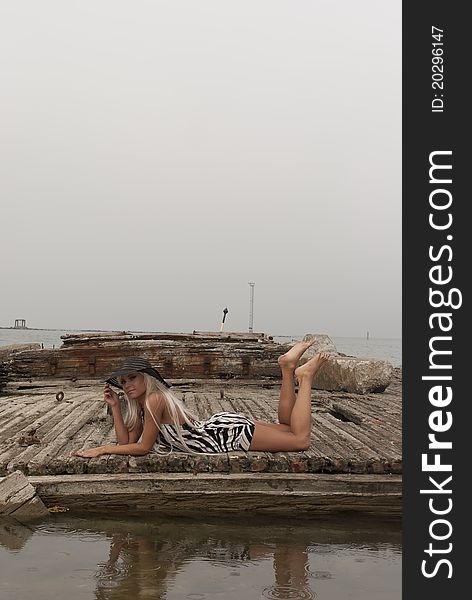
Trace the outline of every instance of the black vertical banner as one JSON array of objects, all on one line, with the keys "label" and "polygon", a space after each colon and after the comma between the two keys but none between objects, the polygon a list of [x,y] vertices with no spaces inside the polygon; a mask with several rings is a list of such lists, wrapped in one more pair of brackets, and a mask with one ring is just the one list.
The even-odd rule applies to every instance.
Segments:
[{"label": "black vertical banner", "polygon": [[468,277],[470,271],[472,231],[466,216],[468,205],[472,205],[471,194],[466,185],[469,181],[470,102],[467,97],[471,40],[466,13],[466,3],[453,2],[421,1],[403,4],[403,374],[404,508],[403,599],[447,600],[470,596],[468,541],[472,531],[470,513],[472,506],[468,483],[471,478],[469,453],[472,447],[471,401],[465,379],[472,375],[470,336]]}]

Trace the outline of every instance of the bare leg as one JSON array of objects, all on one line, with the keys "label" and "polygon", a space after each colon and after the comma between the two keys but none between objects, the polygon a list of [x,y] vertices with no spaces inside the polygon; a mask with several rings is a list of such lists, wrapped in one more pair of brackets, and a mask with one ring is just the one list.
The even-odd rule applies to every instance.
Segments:
[{"label": "bare leg", "polygon": [[289,351],[278,358],[278,362],[282,373],[282,379],[278,410],[278,419],[280,424],[290,425],[290,421],[291,415],[296,399],[294,383],[294,373],[299,360],[305,351],[313,344],[314,339],[298,342]]},{"label": "bare leg", "polygon": [[256,423],[254,434],[249,450],[254,450],[274,452],[283,451],[294,451],[307,449],[310,445],[311,423],[311,387],[316,374],[329,357],[329,353],[323,352],[317,354],[294,371],[299,383],[298,394],[290,418],[290,431],[282,430],[281,424],[276,428],[269,424],[261,422]]},{"label": "bare leg", "polygon": [[256,421],[255,423],[259,425],[261,425],[267,428],[271,428],[276,429],[280,431],[284,431],[288,432],[292,430],[290,430],[290,426],[289,424],[285,424],[275,423],[263,421]]}]

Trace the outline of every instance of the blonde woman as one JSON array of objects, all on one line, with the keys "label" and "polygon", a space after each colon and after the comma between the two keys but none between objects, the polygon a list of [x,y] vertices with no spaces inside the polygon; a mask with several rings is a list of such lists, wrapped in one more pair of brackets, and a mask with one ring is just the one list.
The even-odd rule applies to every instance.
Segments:
[{"label": "blonde woman", "polygon": [[[111,408],[113,414],[117,443],[73,452],[72,455],[88,458],[109,454],[142,456],[152,451],[163,453],[178,451],[197,453],[222,453],[235,450],[276,452],[281,451],[300,451],[309,448],[311,429],[311,390],[314,376],[329,357],[328,353],[322,352],[317,354],[297,369],[298,360],[314,340],[300,341],[278,359],[282,374],[282,380],[278,411],[278,423],[255,421],[243,415],[231,412],[220,412],[203,421],[191,413],[173,393],[167,383],[148,361],[134,357],[126,359],[121,367],[110,376],[105,386],[104,400]],[[118,395],[110,386],[114,386],[124,390],[128,403],[128,410],[123,418]],[[298,394],[295,393],[294,374],[299,384]]]}]

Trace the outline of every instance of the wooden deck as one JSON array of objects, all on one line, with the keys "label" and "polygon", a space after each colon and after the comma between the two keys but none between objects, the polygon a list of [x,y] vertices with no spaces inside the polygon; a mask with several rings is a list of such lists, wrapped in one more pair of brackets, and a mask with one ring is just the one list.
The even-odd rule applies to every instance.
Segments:
[{"label": "wooden deck", "polygon": [[[113,425],[102,399],[102,386],[93,381],[34,381],[9,384],[8,394],[0,397],[0,477],[20,469],[37,486],[44,501],[74,504],[80,496],[87,506],[102,506],[114,489],[124,491],[118,504],[131,506],[130,499],[139,490],[147,489],[148,501],[136,497],[134,506],[153,506],[149,493],[184,497],[194,506],[196,493],[206,481],[208,499],[213,495],[213,502],[207,499],[209,508],[234,510],[237,505],[259,496],[258,507],[263,512],[271,495],[299,497],[310,511],[314,504],[326,510],[327,500],[337,498],[335,506],[352,508],[356,504],[375,512],[400,513],[402,459],[401,436],[401,369],[396,369],[392,383],[384,393],[363,395],[313,390],[313,422],[312,445],[308,451],[287,453],[237,452],[215,455],[192,455],[176,452],[166,456],[151,454],[143,457],[109,456],[87,459],[69,456],[73,450],[115,442]],[[182,381],[173,388],[190,409],[203,418],[222,410],[238,411],[259,420],[276,421],[279,384],[248,382],[243,384],[213,381],[209,383]],[[269,504],[276,512],[282,508],[273,498]],[[56,395],[63,391],[63,400]]]}]

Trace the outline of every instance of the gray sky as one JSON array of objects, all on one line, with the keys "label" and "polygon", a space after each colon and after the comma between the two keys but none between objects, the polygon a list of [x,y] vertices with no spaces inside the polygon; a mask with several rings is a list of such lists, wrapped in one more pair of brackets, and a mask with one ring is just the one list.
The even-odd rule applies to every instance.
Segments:
[{"label": "gray sky", "polygon": [[248,331],[250,282],[255,282],[254,330],[276,335],[316,332],[341,336],[401,337],[401,3],[355,0],[92,0],[0,0],[0,130],[1,266],[0,325],[12,325],[15,318],[26,318],[30,327],[172,331],[219,330],[223,308],[229,308],[224,331]]}]

